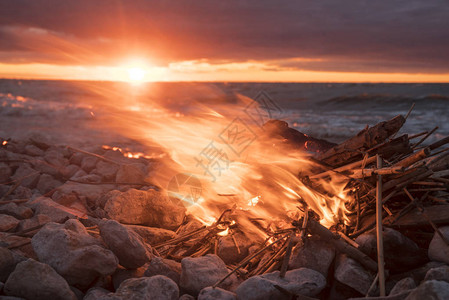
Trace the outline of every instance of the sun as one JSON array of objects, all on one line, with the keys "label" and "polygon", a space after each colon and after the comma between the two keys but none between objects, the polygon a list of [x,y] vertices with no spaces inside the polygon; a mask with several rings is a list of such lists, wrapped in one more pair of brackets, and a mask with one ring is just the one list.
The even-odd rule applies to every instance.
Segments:
[{"label": "sun", "polygon": [[136,67],[131,68],[127,69],[128,75],[128,81],[136,83],[141,82],[143,81],[145,77],[145,73],[146,73],[144,69]]}]

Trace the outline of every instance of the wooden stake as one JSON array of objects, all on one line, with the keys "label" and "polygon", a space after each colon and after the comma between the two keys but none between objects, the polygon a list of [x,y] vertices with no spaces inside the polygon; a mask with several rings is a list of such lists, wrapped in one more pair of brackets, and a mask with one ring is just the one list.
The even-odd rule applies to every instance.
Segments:
[{"label": "wooden stake", "polygon": [[[386,295],[385,288],[385,280],[384,257],[383,241],[382,228],[382,175],[379,174],[377,177],[376,210],[376,226],[377,242],[378,264],[379,283],[380,295],[381,297]],[[377,168],[381,169],[383,164],[382,159],[378,154],[377,156]]]}]

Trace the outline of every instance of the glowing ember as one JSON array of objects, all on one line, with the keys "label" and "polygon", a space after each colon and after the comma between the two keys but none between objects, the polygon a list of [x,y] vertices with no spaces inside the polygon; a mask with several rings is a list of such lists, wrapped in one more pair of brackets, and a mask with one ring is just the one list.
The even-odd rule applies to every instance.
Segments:
[{"label": "glowing ember", "polygon": [[102,148],[105,150],[111,150],[120,152],[124,155],[122,156],[133,159],[138,159],[142,157],[143,158],[149,159],[160,158],[164,156],[165,156],[165,154],[147,155],[141,152],[134,152],[136,153],[131,152],[126,149],[122,149],[119,147],[114,146],[112,147],[107,145],[103,145]]},{"label": "glowing ember", "polygon": [[253,198],[248,201],[248,206],[256,206],[259,202],[261,198],[261,196],[257,196]]},{"label": "glowing ember", "polygon": [[2,143],[3,147],[4,146],[8,144],[8,141],[4,140]]},{"label": "glowing ember", "polygon": [[218,233],[217,234],[217,235],[222,236],[227,236],[229,232],[229,228],[228,226],[225,230]]}]

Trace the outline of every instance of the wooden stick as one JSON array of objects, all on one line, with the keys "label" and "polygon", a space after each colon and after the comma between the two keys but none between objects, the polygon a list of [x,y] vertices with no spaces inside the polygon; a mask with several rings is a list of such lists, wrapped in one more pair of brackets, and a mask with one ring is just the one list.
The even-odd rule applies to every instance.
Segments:
[{"label": "wooden stick", "polygon": [[396,166],[394,167],[378,169],[355,169],[350,177],[355,178],[361,178],[368,177],[376,175],[383,175],[400,174],[404,172],[405,168],[401,166]]},{"label": "wooden stick", "polygon": [[309,232],[313,235],[314,234],[321,236],[324,240],[328,241],[334,245],[337,250],[346,254],[360,263],[364,266],[371,271],[376,272],[378,269],[377,263],[368,256],[359,250],[353,247],[344,241],[337,235],[336,235],[316,221],[309,219],[307,228]]},{"label": "wooden stick", "polygon": [[104,161],[118,165],[122,165],[121,164],[113,160],[103,156],[93,153],[79,149],[69,146],[67,148],[73,151],[78,152],[95,157]]},{"label": "wooden stick", "polygon": [[415,103],[412,103],[412,105],[404,118],[406,121],[408,117],[409,117],[415,106]]},{"label": "wooden stick", "polygon": [[29,201],[29,199],[18,199],[16,200],[10,200],[4,201],[0,201],[0,205],[12,203],[24,203]]},{"label": "wooden stick", "polygon": [[396,179],[386,182],[383,186],[383,191],[386,191],[393,188],[400,189],[405,186],[414,182],[417,181],[421,180],[430,176],[434,173],[432,172],[434,171],[428,170],[425,168],[420,168],[415,171]]},{"label": "wooden stick", "polygon": [[287,272],[289,262],[291,255],[294,242],[295,233],[296,232],[292,231],[289,237],[287,246],[286,250],[286,254],[284,256],[283,261],[280,272],[280,278],[284,278],[285,276],[286,270]]},{"label": "wooden stick", "polygon": [[445,186],[445,184],[440,182],[428,181],[417,181],[412,183],[412,184],[415,185],[434,186]]},{"label": "wooden stick", "polygon": [[[287,247],[285,256],[284,257],[280,272],[280,277],[283,278],[285,277],[285,274],[287,270],[291,255],[295,237],[297,232],[293,231],[292,230]],[[301,237],[303,241],[304,242],[306,235],[307,226],[308,218],[308,206],[305,206],[304,211],[304,216],[301,231]]]},{"label": "wooden stick", "polygon": [[446,244],[448,247],[449,245],[449,241],[441,232],[435,224],[428,216],[425,212],[424,209],[416,200],[405,187],[403,190],[410,199],[415,206],[420,210],[422,215],[428,222],[433,228],[435,231]]},{"label": "wooden stick", "polygon": [[2,197],[1,199],[0,197],[0,202],[2,202],[11,194],[19,187],[23,179],[24,179],[33,175],[35,175],[36,172],[33,172],[33,173],[21,178],[12,186],[10,188]]},{"label": "wooden stick", "polygon": [[321,154],[316,158],[330,165],[336,166],[341,165],[350,160],[354,159],[360,155],[361,151],[371,148],[383,142],[393,134],[400,130],[405,121],[404,116],[399,115],[390,120],[381,122],[372,127],[368,127],[360,132],[355,136]]},{"label": "wooden stick", "polygon": [[416,149],[417,145],[418,146],[423,142],[432,134],[440,127],[437,126],[433,129],[422,138],[422,139],[412,146],[412,149]]},{"label": "wooden stick", "polygon": [[207,230],[207,226],[203,226],[191,232],[185,234],[181,236],[167,241],[160,244],[153,246],[156,248],[160,248],[160,247],[172,244],[175,244],[185,240],[194,235],[203,231]]},{"label": "wooden stick", "polygon": [[425,131],[423,132],[409,136],[409,139],[413,139],[419,137],[428,133],[428,131]]},{"label": "wooden stick", "polygon": [[373,157],[370,157],[365,160],[363,159],[361,160],[347,165],[331,170],[315,175],[309,177],[309,178],[314,179],[325,177],[335,173],[340,173],[346,171],[351,170],[363,164],[364,160],[365,161],[365,165],[376,161],[376,156],[371,156]]},{"label": "wooden stick", "polygon": [[430,154],[430,149],[426,147],[426,148],[423,149],[417,152],[416,152],[400,161],[395,164],[394,163],[394,167],[407,167],[429,156]]},{"label": "wooden stick", "polygon": [[[377,177],[376,200],[376,230],[377,240],[378,266],[379,282],[380,296],[386,296],[385,287],[385,280],[384,257],[383,237],[382,224],[382,175],[379,174]],[[381,169],[383,164],[382,159],[378,154],[377,156],[377,168]]]},{"label": "wooden stick", "polygon": [[6,247],[7,249],[11,249],[18,248],[22,246],[24,246],[28,244],[31,244],[31,239],[24,241],[20,242],[20,241],[14,244],[12,244]]},{"label": "wooden stick", "polygon": [[367,292],[365,296],[367,298],[375,288],[377,286],[376,282],[377,284],[379,277],[379,273],[376,273],[376,275]]},{"label": "wooden stick", "polygon": [[343,233],[341,232],[337,232],[341,238],[342,238],[348,243],[355,248],[359,248],[360,245],[358,244]]},{"label": "wooden stick", "polygon": [[429,149],[432,150],[433,150],[439,147],[448,143],[449,143],[449,136],[448,136],[444,138],[430,145],[429,144]]},{"label": "wooden stick", "polygon": [[286,249],[288,243],[287,239],[279,248],[279,249],[274,252],[270,258],[265,261],[262,265],[257,267],[254,271],[252,271],[250,276],[258,275],[266,273],[272,266],[273,268],[273,264],[276,264],[279,257],[281,257],[284,253]]},{"label": "wooden stick", "polygon": [[284,235],[276,240],[270,244],[264,247],[250,256],[246,258],[235,267],[235,269],[234,269],[225,276],[215,283],[212,287],[215,288],[225,280],[246,264],[252,259],[257,256],[264,251],[269,248],[278,243],[288,236],[291,233]]}]

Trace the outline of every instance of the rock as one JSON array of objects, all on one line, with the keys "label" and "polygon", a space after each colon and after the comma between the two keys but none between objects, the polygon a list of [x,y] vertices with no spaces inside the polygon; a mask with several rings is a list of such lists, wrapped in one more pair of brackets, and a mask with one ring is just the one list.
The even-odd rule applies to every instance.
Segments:
[{"label": "rock", "polygon": [[369,297],[364,297],[350,298],[347,300],[403,300],[407,298],[408,296],[412,291],[413,290],[408,290],[399,294],[388,296],[381,296],[375,297],[377,296]]},{"label": "rock", "polygon": [[84,293],[80,290],[72,286],[70,286],[71,291],[73,292],[78,300],[83,300],[84,296]]},{"label": "rock", "polygon": [[96,168],[94,172],[99,175],[106,181],[115,181],[116,175],[118,171],[119,167],[117,164],[115,164],[103,161],[104,160],[99,160],[96,165]]},{"label": "rock", "polygon": [[20,186],[16,188],[16,190],[8,197],[11,199],[27,199],[32,197],[33,193],[31,190],[31,189],[21,186]]},{"label": "rock", "polygon": [[58,170],[58,171],[63,168],[69,164],[69,160],[65,158],[63,152],[59,149],[49,148],[45,153],[44,158],[47,163],[51,166]]},{"label": "rock", "polygon": [[4,283],[2,282],[0,282],[0,296],[2,294],[4,286]]},{"label": "rock", "polygon": [[352,288],[365,296],[373,280],[374,280],[374,276],[364,269],[359,263],[345,255],[339,255],[336,264],[336,268],[334,273],[335,279],[344,284]]},{"label": "rock", "polygon": [[300,268],[288,271],[287,271],[284,278],[280,278],[279,273],[281,272],[277,271],[261,275],[264,278],[272,281],[277,283],[278,285],[292,294],[298,296],[309,296],[313,297],[320,293],[326,285],[326,280],[324,276],[320,273],[314,270],[305,268]]},{"label": "rock", "polygon": [[79,152],[75,152],[70,158],[69,160],[70,164],[72,164],[76,165],[81,166],[82,161],[86,156],[86,155]]},{"label": "rock", "polygon": [[125,192],[113,191],[108,193],[98,201],[98,206],[104,209],[104,210],[110,218],[125,224],[142,225],[160,227],[167,229],[171,229],[175,228],[181,224],[185,215],[185,208],[175,205],[165,196],[161,193],[154,190],[143,191],[134,189],[131,189]]},{"label": "rock", "polygon": [[327,243],[321,239],[311,238],[312,239],[307,239],[305,244],[299,243],[293,250],[292,255],[289,262],[289,269],[308,268],[320,272],[323,276],[327,277],[328,270],[335,257],[335,250]]},{"label": "rock", "polygon": [[[428,250],[428,256],[430,260],[443,262],[447,264],[449,264],[449,246],[443,241],[439,235],[435,232],[435,233],[430,243]],[[445,226],[439,228],[440,231],[446,239],[449,239],[449,226]]]},{"label": "rock", "polygon": [[158,275],[159,276],[148,277],[129,279],[123,282],[120,286],[115,295],[122,299],[131,300],[151,300],[155,299],[162,300],[178,300],[179,296],[179,290],[177,285],[170,279],[164,276]]},{"label": "rock", "polygon": [[31,189],[35,187],[39,179],[39,172],[32,168],[27,164],[21,164],[14,174],[11,178],[14,180],[21,180],[21,186],[23,186]]},{"label": "rock", "polygon": [[[418,268],[412,269],[414,270],[407,271],[406,276],[411,277],[413,278],[415,282],[419,282],[423,281],[428,271],[433,268],[437,268],[445,265],[444,263],[431,261]],[[402,277],[399,277],[399,279],[403,279],[403,275]]]},{"label": "rock", "polygon": [[[226,267],[225,263],[217,256],[212,254],[205,255],[207,256],[193,258],[191,257],[186,257],[181,260],[182,271],[180,281],[180,287],[189,294],[196,296],[203,288],[214,285],[219,280],[230,272]],[[229,289],[236,280],[235,274],[233,274],[222,283],[219,287],[226,289]]]},{"label": "rock", "polygon": [[13,216],[2,214],[0,214],[0,232],[5,232],[10,230],[14,230],[16,228],[20,221],[13,217]]},{"label": "rock", "polygon": [[18,205],[14,203],[11,202],[11,203],[0,205],[0,213],[2,214],[6,214],[14,217],[18,219],[24,219],[31,218],[33,215],[33,211],[29,208],[22,205]]},{"label": "rock", "polygon": [[184,294],[178,299],[181,300],[195,300],[196,298],[188,294]]},{"label": "rock", "polygon": [[2,162],[0,162],[0,183],[5,183],[10,181],[10,176],[12,175],[12,171],[10,167],[6,164]]},{"label": "rock", "polygon": [[43,174],[46,174],[57,177],[61,175],[60,172],[61,167],[56,166],[52,165],[45,161],[40,159],[35,159],[37,160],[32,161],[32,167],[37,171],[38,171]]},{"label": "rock", "polygon": [[34,145],[30,144],[28,145],[26,145],[24,149],[25,150],[25,154],[32,156],[43,156],[45,152],[41,149]]},{"label": "rock", "polygon": [[410,293],[406,300],[417,300],[428,299],[441,300],[445,300],[449,299],[449,283],[444,281],[430,280],[422,283],[414,290]]},{"label": "rock", "polygon": [[[63,177],[67,179],[72,178],[77,172],[81,170],[79,166],[72,164],[69,165],[64,167],[60,170],[60,172]],[[83,171],[85,173],[82,175],[86,175],[88,174]]]},{"label": "rock", "polygon": [[34,227],[41,226],[47,223],[51,222],[51,218],[49,216],[41,214],[35,214],[32,218],[23,220],[21,220],[17,228],[17,231],[21,231],[29,229]]},{"label": "rock", "polygon": [[101,177],[99,175],[93,174],[87,174],[87,175],[75,178],[77,179],[75,180],[83,183],[97,183],[101,182]]},{"label": "rock", "polygon": [[95,202],[101,196],[107,193],[115,188],[114,185],[105,184],[99,185],[92,185],[73,182],[67,182],[57,189],[57,190],[63,194],[67,194],[74,193],[79,197],[84,196],[89,201]]},{"label": "rock", "polygon": [[119,183],[145,183],[145,176],[146,178],[145,170],[145,166],[142,164],[136,163],[132,163],[134,164],[125,164],[120,166],[117,172],[116,177],[116,182]]},{"label": "rock", "polygon": [[81,178],[88,175],[89,174],[84,171],[85,170],[80,169],[74,173],[70,179],[74,180],[78,180],[77,181]]},{"label": "rock", "polygon": [[71,219],[78,217],[70,209],[51,200],[50,198],[43,197],[35,200],[32,204],[35,209],[36,214],[46,215],[50,218],[52,222],[60,223],[61,222],[68,218]]},{"label": "rock", "polygon": [[92,171],[95,168],[98,161],[99,160],[95,157],[91,156],[87,156],[83,158],[81,164],[81,168],[88,173]]},{"label": "rock", "polygon": [[[417,244],[396,230],[389,228],[384,228],[383,234],[384,246],[384,251],[385,265],[388,270],[392,270],[396,273],[404,272],[425,263],[427,260],[426,254],[417,245]],[[371,232],[360,235],[355,241],[360,245],[359,249],[373,259],[377,259],[377,240],[375,231],[369,231]],[[401,252],[401,256],[397,254]]]},{"label": "rock", "polygon": [[[217,255],[227,264],[233,264],[239,262],[247,256],[248,256],[248,250],[252,244],[250,239],[246,237],[243,233],[237,233],[232,236],[228,235],[220,238],[218,246],[218,250]],[[237,250],[237,244],[239,248]]]},{"label": "rock", "polygon": [[273,299],[280,300],[288,300],[292,298],[291,296],[283,294],[280,290],[275,287],[276,282],[267,279],[260,276],[253,276],[241,283],[236,290],[237,299],[254,300],[269,300]]},{"label": "rock", "polygon": [[43,150],[47,150],[50,146],[52,143],[50,137],[41,132],[37,132],[33,131],[34,132],[30,132],[27,138],[27,141],[32,144],[38,147]]},{"label": "rock", "polygon": [[111,293],[107,290],[103,288],[97,287],[92,287],[94,288],[90,288],[86,293],[83,299],[84,300],[97,300]]},{"label": "rock", "polygon": [[52,195],[51,199],[55,202],[61,205],[68,207],[72,206],[72,205],[76,206],[78,204],[87,202],[85,200],[85,199],[80,198],[76,193],[72,192],[68,194],[64,194],[62,193],[58,190],[56,190],[56,191],[52,193]]},{"label": "rock", "polygon": [[177,262],[173,260],[166,259],[159,257],[154,257],[149,264],[147,269],[144,274],[145,276],[149,277],[157,275],[162,275],[167,277],[171,279],[178,285],[180,284],[181,272],[182,270],[181,263]]},{"label": "rock", "polygon": [[398,295],[408,290],[410,290],[416,288],[416,285],[414,280],[410,277],[407,277],[397,282],[391,291],[390,290],[389,296],[396,295]]},{"label": "rock", "polygon": [[13,272],[16,265],[16,261],[13,254],[9,249],[2,247],[0,247],[0,282],[6,282],[7,279],[12,272]]},{"label": "rock", "polygon": [[76,296],[70,289],[66,281],[54,270],[49,265],[38,262],[32,259],[28,259],[27,261],[22,262],[17,265],[14,271],[9,277],[5,284],[4,290],[6,295],[22,297],[28,299],[45,300],[49,299],[72,300],[76,300]]},{"label": "rock", "polygon": [[49,264],[71,284],[82,289],[86,287],[101,275],[109,275],[114,272],[118,264],[118,260],[114,254],[102,246],[101,242],[89,235],[83,225],[79,221],[71,219],[62,225],[54,223],[47,223],[32,239],[32,246],[40,261]]},{"label": "rock", "polygon": [[165,241],[176,238],[178,235],[174,232],[173,231],[160,228],[151,227],[135,225],[124,225],[128,228],[132,230],[141,236],[145,242],[151,245],[156,245]]},{"label": "rock", "polygon": [[449,283],[449,266],[445,265],[443,266],[442,266],[430,269],[426,274],[424,281],[433,280],[444,281]]},{"label": "rock", "polygon": [[104,241],[117,257],[119,259],[119,263],[124,267],[130,269],[135,269],[142,266],[149,261],[151,256],[141,237],[133,231],[127,228],[116,221],[112,220],[108,220],[99,223],[100,234]]},{"label": "rock", "polygon": [[59,181],[55,179],[50,175],[46,174],[42,174],[39,179],[38,183],[37,184],[37,188],[41,194],[45,194],[62,185],[63,184]]},{"label": "rock", "polygon": [[112,281],[114,288],[114,290],[118,289],[122,282],[128,279],[133,278],[139,278],[144,276],[144,273],[148,266],[148,264],[146,264],[140,268],[128,270],[130,269],[125,269],[122,267],[117,268],[117,269],[112,276]]},{"label": "rock", "polygon": [[219,288],[205,287],[207,288],[202,289],[199,294],[198,296],[198,300],[236,300],[236,294]]}]

